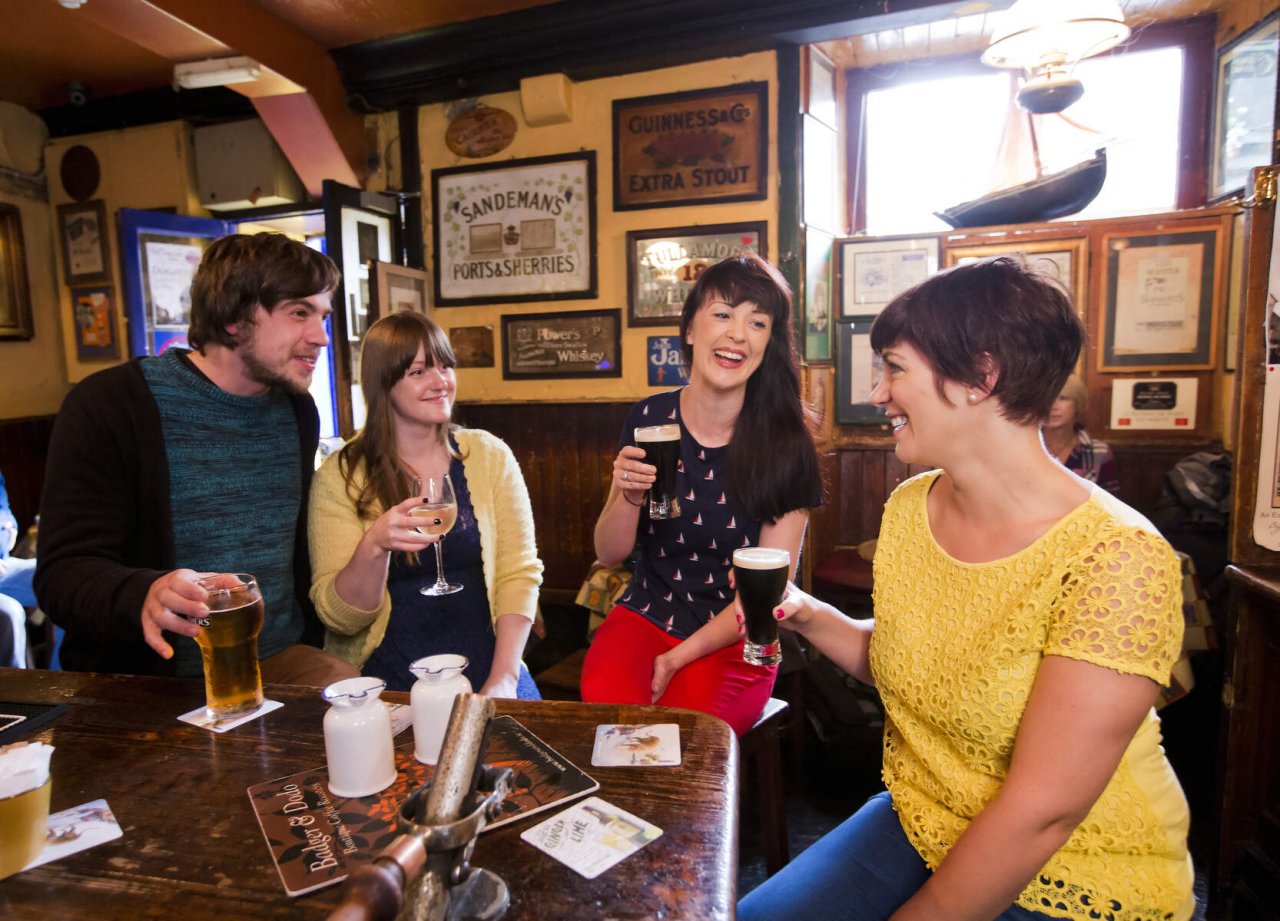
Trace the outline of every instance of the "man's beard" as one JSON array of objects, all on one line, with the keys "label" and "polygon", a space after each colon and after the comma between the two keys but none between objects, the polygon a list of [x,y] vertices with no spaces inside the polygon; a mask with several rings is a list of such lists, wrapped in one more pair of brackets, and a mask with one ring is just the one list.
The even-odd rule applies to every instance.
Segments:
[{"label": "man's beard", "polygon": [[295,394],[306,394],[309,390],[309,380],[305,384],[287,376],[261,362],[253,350],[255,339],[255,327],[249,326],[241,337],[237,347],[243,366],[252,380],[269,388],[279,388]]}]

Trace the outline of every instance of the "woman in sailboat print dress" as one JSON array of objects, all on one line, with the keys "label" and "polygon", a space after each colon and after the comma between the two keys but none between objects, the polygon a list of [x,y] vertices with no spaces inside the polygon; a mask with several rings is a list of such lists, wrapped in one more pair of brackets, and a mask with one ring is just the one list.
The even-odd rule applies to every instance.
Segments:
[{"label": "woman in sailboat print dress", "polygon": [[[632,408],[621,436],[609,496],[595,528],[595,550],[600,563],[617,566],[635,551],[634,578],[594,638],[584,663],[581,690],[586,701],[650,704],[697,709],[723,718],[740,734],[752,726],[770,695],[777,668],[744,663],[730,584],[731,554],[744,545],[785,548],[796,565],[810,509],[823,501],[817,456],[806,422],[793,339],[790,289],[778,271],[753,253],[722,260],[704,272],[684,303],[679,330],[691,381],[686,387],[645,398]],[[633,439],[637,426],[678,424],[680,439],[677,485],[682,514],[674,519],[652,520],[645,497],[657,474]]]}]

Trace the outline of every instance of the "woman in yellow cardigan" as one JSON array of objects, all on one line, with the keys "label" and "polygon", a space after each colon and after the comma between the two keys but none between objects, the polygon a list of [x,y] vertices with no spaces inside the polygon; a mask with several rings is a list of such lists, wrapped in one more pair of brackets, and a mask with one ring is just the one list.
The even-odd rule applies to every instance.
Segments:
[{"label": "woman in yellow cardigan", "polygon": [[[452,652],[469,657],[466,674],[476,691],[494,696],[536,699],[539,694],[520,657],[535,615],[543,565],[537,555],[529,496],[517,462],[507,446],[492,434],[451,423],[456,388],[455,359],[445,333],[424,315],[406,312],[384,317],[370,328],[363,343],[360,379],[368,410],[365,428],[321,466],[311,487],[309,535],[313,572],[311,597],[326,628],[325,648],[387,682],[389,689],[407,690],[414,681],[408,665],[422,656]],[[410,511],[425,500],[411,495],[413,478],[448,474],[459,504],[457,520],[442,542],[445,572],[463,591],[429,598],[418,590],[436,579],[436,554],[424,552],[436,538],[419,534]]]},{"label": "woman in yellow cardigan", "polygon": [[884,365],[872,398],[889,419],[899,461],[937,468],[900,484],[886,504],[875,557],[874,620],[855,621],[792,587],[775,614],[841,668],[880,690],[885,709],[883,778],[887,789],[741,902],[738,921],[785,917],[869,921],[1024,921],[1045,918],[1186,921],[1194,910],[1186,799],[1162,750],[1154,704],[1180,651],[1182,626],[1180,566],[1171,548],[1145,518],[1059,464],[1046,450],[1039,431],[1078,356],[1083,336],[1075,311],[1059,287],[1008,257],[960,266],[933,277],[895,299],[874,321],[870,343]]}]

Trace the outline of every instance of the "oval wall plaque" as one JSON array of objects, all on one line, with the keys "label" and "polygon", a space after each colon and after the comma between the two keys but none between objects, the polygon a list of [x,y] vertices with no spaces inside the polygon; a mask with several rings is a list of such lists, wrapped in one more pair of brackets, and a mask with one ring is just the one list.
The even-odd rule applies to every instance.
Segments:
[{"label": "oval wall plaque", "polygon": [[514,116],[504,110],[482,104],[460,115],[451,122],[446,132],[445,138],[448,148],[458,156],[473,158],[487,157],[504,150],[513,140],[517,130],[517,124]]},{"label": "oval wall plaque", "polygon": [[100,165],[95,153],[88,146],[77,144],[67,149],[63,156],[60,167],[60,177],[64,190],[74,201],[84,201],[92,198],[100,183]]}]

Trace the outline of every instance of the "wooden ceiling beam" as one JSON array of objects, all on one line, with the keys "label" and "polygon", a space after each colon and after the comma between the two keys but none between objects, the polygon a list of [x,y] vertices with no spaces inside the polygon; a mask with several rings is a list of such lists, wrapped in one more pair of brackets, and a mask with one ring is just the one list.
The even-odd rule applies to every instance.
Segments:
[{"label": "wooden ceiling beam", "polygon": [[101,25],[177,64],[227,55],[246,55],[265,68],[264,80],[229,87],[249,98],[311,195],[319,198],[325,178],[360,187],[365,172],[363,119],[346,105],[346,94],[337,70],[327,50],[287,23],[246,0],[97,0],[81,9]]}]

